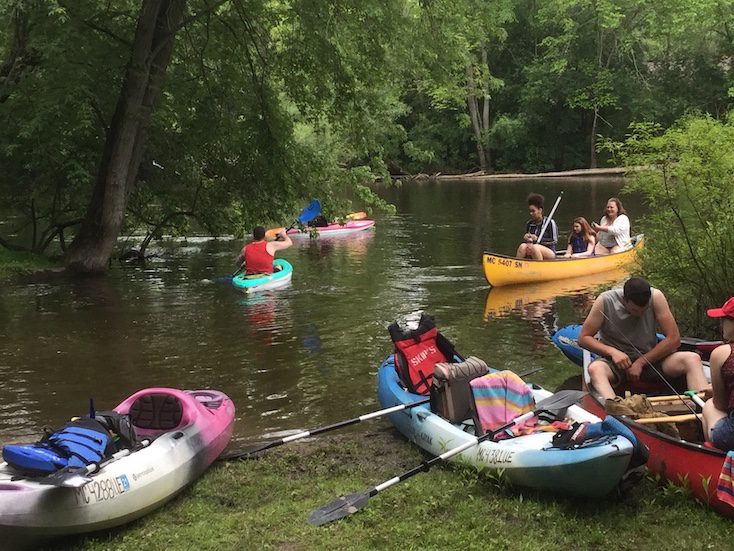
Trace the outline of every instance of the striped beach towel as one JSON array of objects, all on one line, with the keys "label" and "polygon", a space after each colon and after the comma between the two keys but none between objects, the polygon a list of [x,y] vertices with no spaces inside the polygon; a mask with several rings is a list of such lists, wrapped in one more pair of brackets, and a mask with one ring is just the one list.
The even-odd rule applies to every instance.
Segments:
[{"label": "striped beach towel", "polygon": [[734,451],[729,451],[726,456],[718,482],[716,495],[719,500],[728,504],[734,507]]},{"label": "striped beach towel", "polygon": [[[522,414],[533,411],[535,404],[532,393],[528,387],[520,377],[511,371],[500,371],[470,380],[478,420],[483,433],[494,430]],[[537,423],[537,418],[533,417],[494,437],[498,439],[504,438],[511,434],[524,434]]]}]

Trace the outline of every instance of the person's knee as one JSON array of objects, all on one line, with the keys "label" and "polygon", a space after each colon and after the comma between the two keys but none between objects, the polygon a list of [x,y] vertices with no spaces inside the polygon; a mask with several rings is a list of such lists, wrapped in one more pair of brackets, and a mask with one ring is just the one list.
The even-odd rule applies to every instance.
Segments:
[{"label": "person's knee", "polygon": [[601,378],[610,378],[610,373],[605,363],[603,362],[592,362],[588,368],[588,372],[591,378],[595,380]]},{"label": "person's knee", "polygon": [[679,360],[682,364],[687,372],[703,372],[703,367],[701,357],[697,353],[689,351],[682,351],[677,353],[679,356]]}]

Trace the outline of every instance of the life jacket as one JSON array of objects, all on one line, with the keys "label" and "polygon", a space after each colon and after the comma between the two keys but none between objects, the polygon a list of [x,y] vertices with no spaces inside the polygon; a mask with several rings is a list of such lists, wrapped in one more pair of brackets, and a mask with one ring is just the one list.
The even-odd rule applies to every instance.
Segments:
[{"label": "life jacket", "polygon": [[396,321],[387,328],[395,346],[395,365],[398,375],[408,391],[419,394],[429,395],[435,365],[440,362],[454,363],[457,358],[462,359],[457,353],[453,344],[448,341],[436,328],[433,319],[430,315],[422,313],[417,329],[404,332]]},{"label": "life jacket", "polygon": [[244,260],[247,274],[259,274],[257,273],[269,274],[273,274],[273,264],[274,256],[269,253],[266,248],[267,244],[265,240],[250,243],[244,247],[242,253]]},{"label": "life jacket", "polygon": [[2,456],[9,465],[22,472],[36,474],[49,474],[66,467],[84,467],[92,463],[98,463],[116,451],[110,434],[103,423],[94,419],[82,418],[65,424],[62,428],[47,435],[39,442],[31,444],[7,445],[3,447]]}]

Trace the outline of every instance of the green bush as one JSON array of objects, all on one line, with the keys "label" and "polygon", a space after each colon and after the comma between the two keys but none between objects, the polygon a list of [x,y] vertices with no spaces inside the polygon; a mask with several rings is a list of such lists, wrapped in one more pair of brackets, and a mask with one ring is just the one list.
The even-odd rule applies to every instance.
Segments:
[{"label": "green bush", "polygon": [[682,332],[712,337],[719,336],[716,324],[706,317],[705,309],[720,305],[734,293],[734,118],[730,115],[724,122],[706,116],[700,117],[686,116],[665,132],[655,124],[635,124],[624,142],[608,142],[604,145],[625,165],[636,169],[627,191],[641,193],[649,207],[649,213],[639,223],[646,235],[646,245],[641,257],[641,273],[667,295]]}]

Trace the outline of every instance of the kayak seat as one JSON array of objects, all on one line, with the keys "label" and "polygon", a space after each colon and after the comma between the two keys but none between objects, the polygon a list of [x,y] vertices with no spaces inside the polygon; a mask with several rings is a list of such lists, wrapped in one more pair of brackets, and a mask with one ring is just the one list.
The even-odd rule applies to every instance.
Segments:
[{"label": "kayak seat", "polygon": [[462,362],[452,363],[440,362],[435,365],[431,389],[431,410],[452,423],[460,423],[473,417],[474,406],[470,381],[487,374],[489,369],[486,363],[478,357],[471,356]]},{"label": "kayak seat", "polygon": [[150,437],[152,433],[172,430],[180,426],[183,416],[183,407],[178,397],[169,394],[153,393],[138,397],[131,406],[129,411],[131,422],[139,436],[143,434]]}]

